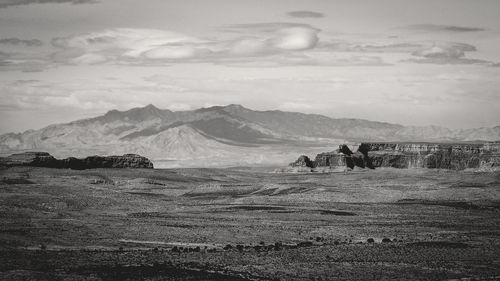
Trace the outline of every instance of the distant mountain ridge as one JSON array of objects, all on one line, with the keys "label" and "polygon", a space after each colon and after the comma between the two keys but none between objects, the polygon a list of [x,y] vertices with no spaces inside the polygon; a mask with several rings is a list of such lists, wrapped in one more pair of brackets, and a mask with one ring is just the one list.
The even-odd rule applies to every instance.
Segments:
[{"label": "distant mountain ridge", "polygon": [[341,141],[355,142],[368,141],[400,141],[447,142],[492,141],[500,140],[500,127],[457,130],[434,126],[417,127],[358,119],[335,119],[320,115],[278,111],[255,111],[239,105],[232,104],[227,106],[217,106],[189,111],[171,111],[157,108],[153,105],[122,111],[112,110],[101,116],[74,121],[69,123],[52,125],[38,130],[30,130],[17,134],[12,133],[0,135],[0,153],[5,154],[22,151],[46,151],[58,157],[136,153],[143,155],[153,160],[186,161],[202,164],[208,159],[217,164],[246,164],[267,162],[269,157],[286,157],[286,152],[301,151],[309,147],[320,146],[328,147]]}]

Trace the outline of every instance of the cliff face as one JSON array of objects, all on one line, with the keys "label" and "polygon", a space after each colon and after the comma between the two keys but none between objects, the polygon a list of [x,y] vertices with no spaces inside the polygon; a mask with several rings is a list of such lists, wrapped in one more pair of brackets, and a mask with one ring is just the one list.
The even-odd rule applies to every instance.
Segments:
[{"label": "cliff face", "polygon": [[72,157],[60,160],[55,158],[46,152],[27,152],[23,153],[15,154],[7,157],[0,157],[0,166],[5,166],[9,167],[14,166],[29,166],[55,168],[66,168],[78,170],[98,168],[153,168],[152,162],[148,159],[139,155],[133,154],[126,154],[122,156],[92,156],[80,159]]},{"label": "cliff face", "polygon": [[416,168],[434,168],[460,170],[468,168],[475,168],[500,166],[500,143],[470,144],[422,144],[378,143],[362,143],[357,149],[367,151],[374,167]]},{"label": "cliff face", "polygon": [[312,164],[312,167],[343,167],[352,168],[356,167],[367,168],[389,167],[398,168],[431,168],[461,170],[468,168],[500,167],[500,143],[495,143],[473,144],[442,144],[420,143],[362,143],[354,148],[358,150],[353,153],[347,145],[342,145],[336,151],[323,153],[318,154]]}]

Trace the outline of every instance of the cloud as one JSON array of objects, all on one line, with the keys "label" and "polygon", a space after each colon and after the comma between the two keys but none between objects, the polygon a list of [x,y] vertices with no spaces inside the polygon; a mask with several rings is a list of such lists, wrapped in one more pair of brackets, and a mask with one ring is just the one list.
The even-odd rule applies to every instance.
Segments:
[{"label": "cloud", "polygon": [[317,35],[317,30],[313,29],[301,27],[290,27],[278,31],[276,36],[269,39],[270,45],[276,48],[287,50],[301,50],[310,49],[315,46],[319,39]]},{"label": "cloud", "polygon": [[301,27],[317,31],[317,32],[321,30],[308,24],[299,23],[281,22],[266,22],[264,23],[237,24],[226,25],[219,28],[220,31],[238,33],[244,32],[247,33],[272,33],[285,28]]},{"label": "cloud", "polygon": [[320,30],[305,24],[275,23],[269,24],[243,25],[227,26],[227,30],[240,31],[237,36],[223,40],[212,39],[210,40],[198,38],[175,32],[164,30],[120,28],[56,38],[52,39],[52,44],[59,50],[52,55],[53,61],[71,64],[95,64],[108,62],[115,63],[138,64],[143,65],[194,62],[210,62],[219,63],[251,57],[263,57],[277,55],[290,55],[294,52],[298,52],[313,49],[319,40],[318,34]]},{"label": "cloud", "polygon": [[184,103],[173,103],[166,107],[170,110],[175,111],[185,111],[190,110],[193,108],[189,105]]},{"label": "cloud", "polygon": [[19,46],[17,45],[30,46],[42,46],[43,44],[43,42],[37,39],[28,39],[28,40],[16,38],[4,38],[0,39],[0,44],[12,45]]},{"label": "cloud", "polygon": [[34,4],[55,3],[63,3],[80,4],[84,4],[95,3],[98,1],[94,0],[2,0],[0,3],[0,8],[6,8],[12,6],[25,5]]},{"label": "cloud", "polygon": [[473,32],[482,31],[486,30],[484,28],[474,27],[459,26],[449,25],[424,24],[423,24],[416,24],[412,25],[408,25],[402,28],[406,29],[422,31],[435,32]]},{"label": "cloud", "polygon": [[483,60],[465,58],[466,52],[476,51],[476,47],[472,45],[463,43],[447,43],[440,43],[425,47],[415,51],[411,55],[422,58],[420,59],[410,59],[410,61],[421,63],[446,64],[462,64],[491,63]]},{"label": "cloud", "polygon": [[324,14],[318,12],[303,10],[299,10],[301,11],[292,11],[287,13],[289,16],[297,18],[320,18],[324,17]]},{"label": "cloud", "polygon": [[287,110],[295,111],[298,110],[307,110],[312,108],[314,107],[309,104],[301,102],[285,102],[279,106],[280,109]]},{"label": "cloud", "polygon": [[320,49],[332,51],[343,52],[350,52],[373,53],[410,53],[415,51],[427,45],[425,43],[417,42],[394,42],[386,43],[388,42],[377,43],[369,42],[371,43],[352,42],[341,40],[330,40],[332,41],[320,42],[317,47]]},{"label": "cloud", "polygon": [[401,41],[366,43],[344,41],[342,40],[333,40],[329,41],[318,43],[317,49],[320,50],[338,52],[372,54],[382,54],[391,55],[395,58],[400,57],[398,61],[422,63],[437,64],[489,64],[490,62],[483,60],[469,58],[465,57],[468,52],[473,52],[477,50],[475,46],[469,44],[463,43],[441,41],[419,41],[409,42]]}]

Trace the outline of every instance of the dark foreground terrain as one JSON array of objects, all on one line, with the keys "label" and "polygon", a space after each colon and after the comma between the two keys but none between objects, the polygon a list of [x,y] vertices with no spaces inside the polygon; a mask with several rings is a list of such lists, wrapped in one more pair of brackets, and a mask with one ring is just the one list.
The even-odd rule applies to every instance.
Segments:
[{"label": "dark foreground terrain", "polygon": [[249,169],[192,169],[158,170],[99,169],[79,171],[28,167],[14,167],[0,170],[0,280],[7,280],[500,280],[500,172],[483,173],[462,171],[415,169],[384,169],[324,174],[272,174]]}]

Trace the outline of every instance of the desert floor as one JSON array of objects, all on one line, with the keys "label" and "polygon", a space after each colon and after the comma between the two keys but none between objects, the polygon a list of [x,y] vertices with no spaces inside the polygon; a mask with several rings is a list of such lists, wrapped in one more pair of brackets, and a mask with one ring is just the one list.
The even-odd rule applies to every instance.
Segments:
[{"label": "desert floor", "polygon": [[324,174],[279,174],[253,169],[182,169],[162,170],[102,169],[79,171],[23,167],[0,170],[0,280],[500,280],[500,172],[492,173],[419,169],[411,170],[384,169]]}]

